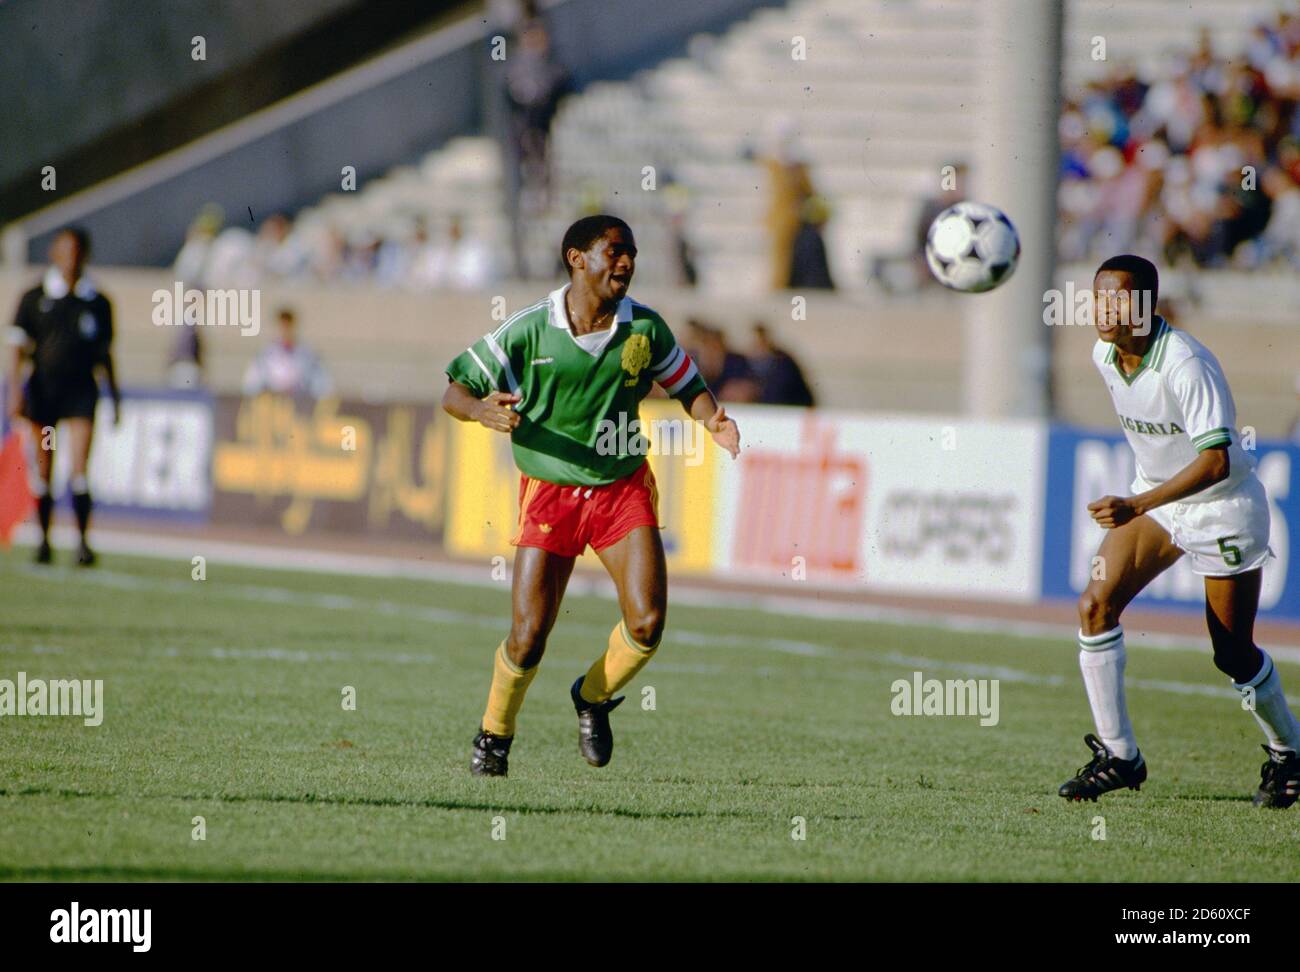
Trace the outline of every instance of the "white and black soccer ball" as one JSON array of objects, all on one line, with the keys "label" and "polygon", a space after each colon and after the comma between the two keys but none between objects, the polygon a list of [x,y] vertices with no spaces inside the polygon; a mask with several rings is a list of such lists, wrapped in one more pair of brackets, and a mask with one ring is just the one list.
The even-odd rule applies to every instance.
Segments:
[{"label": "white and black soccer ball", "polygon": [[925,246],[926,259],[932,273],[945,287],[962,292],[984,292],[997,287],[1011,276],[1017,264],[1020,253],[1019,236],[1014,226],[1005,214],[993,206],[975,202],[960,202],[946,209],[935,218],[928,229]]}]

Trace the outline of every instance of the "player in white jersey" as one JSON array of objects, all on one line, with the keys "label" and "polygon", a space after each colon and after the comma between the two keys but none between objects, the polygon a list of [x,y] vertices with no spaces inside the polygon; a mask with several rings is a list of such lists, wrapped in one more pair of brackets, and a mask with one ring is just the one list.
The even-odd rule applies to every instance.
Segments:
[{"label": "player in white jersey", "polygon": [[1137,474],[1128,497],[1104,496],[1087,506],[1094,520],[1107,531],[1098,553],[1100,567],[1080,598],[1079,660],[1098,735],[1084,737],[1093,754],[1091,762],[1060,787],[1061,797],[1085,801],[1122,786],[1137,790],[1148,774],[1127,712],[1123,681],[1125,654],[1121,612],[1143,588],[1185,554],[1204,579],[1207,621],[1216,664],[1247,701],[1268,742],[1255,805],[1285,808],[1300,796],[1300,726],[1288,708],[1273,660],[1253,642],[1253,627],[1259,600],[1263,564],[1270,558],[1268,497],[1254,473],[1254,460],[1239,446],[1233,398],[1218,361],[1197,339],[1175,329],[1154,313],[1158,291],[1157,268],[1142,257],[1122,255],[1103,262],[1094,279],[1094,307],[1099,338],[1092,356],[1107,385],[1136,460]]}]

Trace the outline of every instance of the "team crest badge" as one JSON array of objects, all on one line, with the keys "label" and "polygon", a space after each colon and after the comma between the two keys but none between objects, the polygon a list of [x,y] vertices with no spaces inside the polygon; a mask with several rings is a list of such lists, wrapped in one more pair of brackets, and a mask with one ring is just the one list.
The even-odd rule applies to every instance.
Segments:
[{"label": "team crest badge", "polygon": [[636,385],[639,373],[650,363],[651,353],[649,338],[643,334],[633,334],[628,337],[623,346],[621,357],[621,368],[631,376],[625,383],[626,386]]},{"label": "team crest badge", "polygon": [[97,323],[94,315],[89,312],[83,312],[80,317],[78,323],[80,332],[83,337],[88,340],[92,340],[96,337],[97,331]]}]

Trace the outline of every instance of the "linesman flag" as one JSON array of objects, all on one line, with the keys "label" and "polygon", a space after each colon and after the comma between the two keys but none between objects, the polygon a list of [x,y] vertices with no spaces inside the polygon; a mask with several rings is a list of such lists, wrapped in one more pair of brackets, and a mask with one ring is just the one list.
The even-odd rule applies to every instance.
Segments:
[{"label": "linesman flag", "polygon": [[0,545],[8,549],[14,528],[30,516],[36,504],[29,484],[23,437],[15,427],[0,444]]}]

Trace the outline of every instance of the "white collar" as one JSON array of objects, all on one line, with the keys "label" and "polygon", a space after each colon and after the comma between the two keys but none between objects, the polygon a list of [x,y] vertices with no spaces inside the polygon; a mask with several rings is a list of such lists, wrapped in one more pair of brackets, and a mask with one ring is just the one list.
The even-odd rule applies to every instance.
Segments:
[{"label": "white collar", "polygon": [[[567,311],[565,297],[572,284],[567,284],[549,294],[550,308],[549,323],[554,326],[573,332]],[[631,297],[625,296],[619,303],[611,330],[615,325],[631,322],[633,314]]]},{"label": "white collar", "polygon": [[[42,287],[46,296],[56,300],[62,299],[68,295],[69,289],[63,275],[54,267],[49,267],[42,281]],[[84,274],[79,278],[74,289],[76,296],[83,300],[89,300],[96,296],[97,291],[93,282]]]},{"label": "white collar", "polygon": [[608,345],[617,332],[619,325],[628,323],[633,319],[632,300],[626,296],[619,303],[614,320],[600,340],[592,342],[590,346],[573,333],[567,310],[565,296],[572,284],[567,284],[549,294],[548,320],[551,325],[567,331],[571,339],[581,348],[594,357],[599,356]]}]

